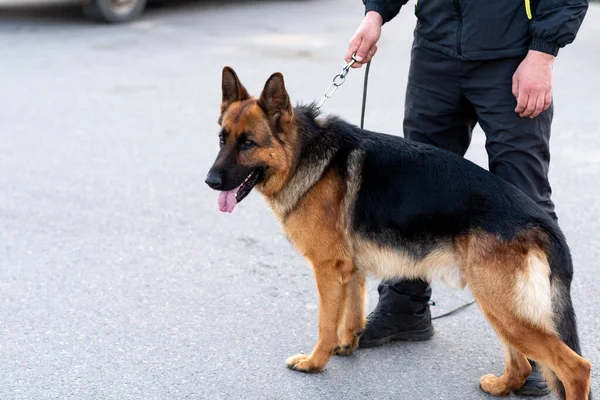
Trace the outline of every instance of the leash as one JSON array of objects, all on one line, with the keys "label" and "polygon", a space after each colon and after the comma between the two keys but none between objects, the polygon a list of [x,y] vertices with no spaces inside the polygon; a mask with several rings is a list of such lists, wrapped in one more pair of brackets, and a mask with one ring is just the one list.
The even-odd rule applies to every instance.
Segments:
[{"label": "leash", "polygon": [[[322,99],[319,102],[315,108],[320,109],[327,100],[332,97],[339,87],[345,83],[348,74],[352,65],[358,61],[354,58],[356,54],[353,54],[351,61],[346,64],[343,68],[341,72],[334,76],[333,80],[327,88]],[[364,127],[364,119],[366,107],[367,90],[368,82],[368,77],[371,63],[371,59],[366,65],[366,68],[364,78],[363,92],[360,127],[362,130]]]},{"label": "leash", "polygon": [[362,104],[360,126],[361,129],[364,129],[364,121],[366,106],[367,91],[369,70],[371,64],[371,60],[367,63],[364,77],[363,92]]},{"label": "leash", "polygon": [[[317,109],[321,108],[325,101],[329,99],[345,81],[351,67],[356,61],[354,53],[352,56],[352,60],[344,66],[341,72],[334,76],[332,81],[326,90],[323,97],[316,107]],[[364,130],[364,121],[366,105],[368,82],[368,77],[371,63],[371,59],[366,65],[364,78],[362,102],[360,124],[360,128]],[[470,306],[476,302],[474,299],[448,312],[431,318],[433,320],[440,319],[456,313]],[[430,305],[434,306],[437,304],[433,301],[429,301]]]},{"label": "leash", "polygon": [[[445,317],[453,314],[459,311],[468,307],[476,302],[477,301],[473,300],[469,302],[448,312],[431,318],[432,320],[444,318]],[[434,306],[437,305],[433,301],[429,303]]]}]

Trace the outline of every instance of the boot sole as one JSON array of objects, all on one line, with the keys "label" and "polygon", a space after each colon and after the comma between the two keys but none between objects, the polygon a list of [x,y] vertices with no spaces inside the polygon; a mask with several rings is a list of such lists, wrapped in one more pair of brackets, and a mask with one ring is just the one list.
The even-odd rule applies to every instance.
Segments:
[{"label": "boot sole", "polygon": [[379,347],[394,341],[410,341],[408,342],[424,341],[430,339],[434,335],[434,331],[433,326],[431,326],[422,330],[409,331],[405,332],[401,332],[381,338],[368,341],[359,340],[359,348],[370,348]]},{"label": "boot sole", "polygon": [[532,373],[527,379],[524,385],[516,390],[513,391],[514,394],[520,397],[538,397],[545,396],[551,393],[551,391],[548,387],[546,381],[537,367],[534,361],[528,360],[532,366]]},{"label": "boot sole", "polygon": [[544,389],[532,387],[522,387],[512,392],[516,395],[520,397],[540,397],[545,396],[551,393],[551,390],[548,388]]}]

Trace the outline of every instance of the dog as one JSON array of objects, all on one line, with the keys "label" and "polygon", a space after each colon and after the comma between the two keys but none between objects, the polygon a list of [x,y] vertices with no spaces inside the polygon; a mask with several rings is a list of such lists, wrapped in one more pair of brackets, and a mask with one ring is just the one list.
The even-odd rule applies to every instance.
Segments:
[{"label": "dog", "polygon": [[318,341],[310,355],[295,355],[286,360],[287,366],[295,371],[318,372],[324,369],[332,354],[349,355],[356,349],[365,326],[366,275],[372,274],[381,279],[408,278],[430,280],[438,278],[457,288],[469,287],[482,312],[496,332],[504,347],[506,367],[502,376],[488,374],[480,378],[480,387],[489,394],[503,396],[522,386],[532,369],[527,358],[539,362],[552,389],[564,400],[590,399],[591,364],[581,356],[576,319],[570,293],[573,270],[569,247],[558,225],[526,195],[494,174],[451,152],[391,135],[363,130],[334,116],[322,116],[314,103],[292,107],[282,73],[273,73],[266,82],[259,98],[251,97],[232,68],[224,67],[222,74],[222,98],[218,122],[220,149],[205,182],[218,192],[219,211],[230,212],[255,188],[260,192],[274,213],[288,239],[312,266],[319,295]]}]

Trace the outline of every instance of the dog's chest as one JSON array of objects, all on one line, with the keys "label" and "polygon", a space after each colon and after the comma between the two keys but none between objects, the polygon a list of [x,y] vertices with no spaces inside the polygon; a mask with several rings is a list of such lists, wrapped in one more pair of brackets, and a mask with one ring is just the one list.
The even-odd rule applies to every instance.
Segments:
[{"label": "dog's chest", "polygon": [[286,236],[302,255],[310,259],[313,264],[333,259],[347,258],[348,252],[348,247],[343,227],[344,211],[342,204],[344,193],[344,184],[334,172],[326,172],[304,195],[297,198],[293,205],[286,200],[287,196],[279,196],[279,198],[268,200],[271,208],[277,217]]},{"label": "dog's chest", "polygon": [[283,231],[290,242],[294,245],[298,252],[309,259],[314,264],[318,264],[327,260],[346,258],[348,253],[348,247],[342,231],[338,227],[335,216],[336,212],[325,207],[321,209],[313,209],[309,212],[303,212],[299,210],[288,215],[284,221],[281,221]]}]

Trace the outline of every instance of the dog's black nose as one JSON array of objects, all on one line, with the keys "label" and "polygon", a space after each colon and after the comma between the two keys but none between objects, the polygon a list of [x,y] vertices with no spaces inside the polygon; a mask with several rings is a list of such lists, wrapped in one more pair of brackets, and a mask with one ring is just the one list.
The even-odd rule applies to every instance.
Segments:
[{"label": "dog's black nose", "polygon": [[215,171],[210,170],[205,181],[206,184],[213,189],[218,189],[222,186],[223,182],[223,180],[221,174]]}]

